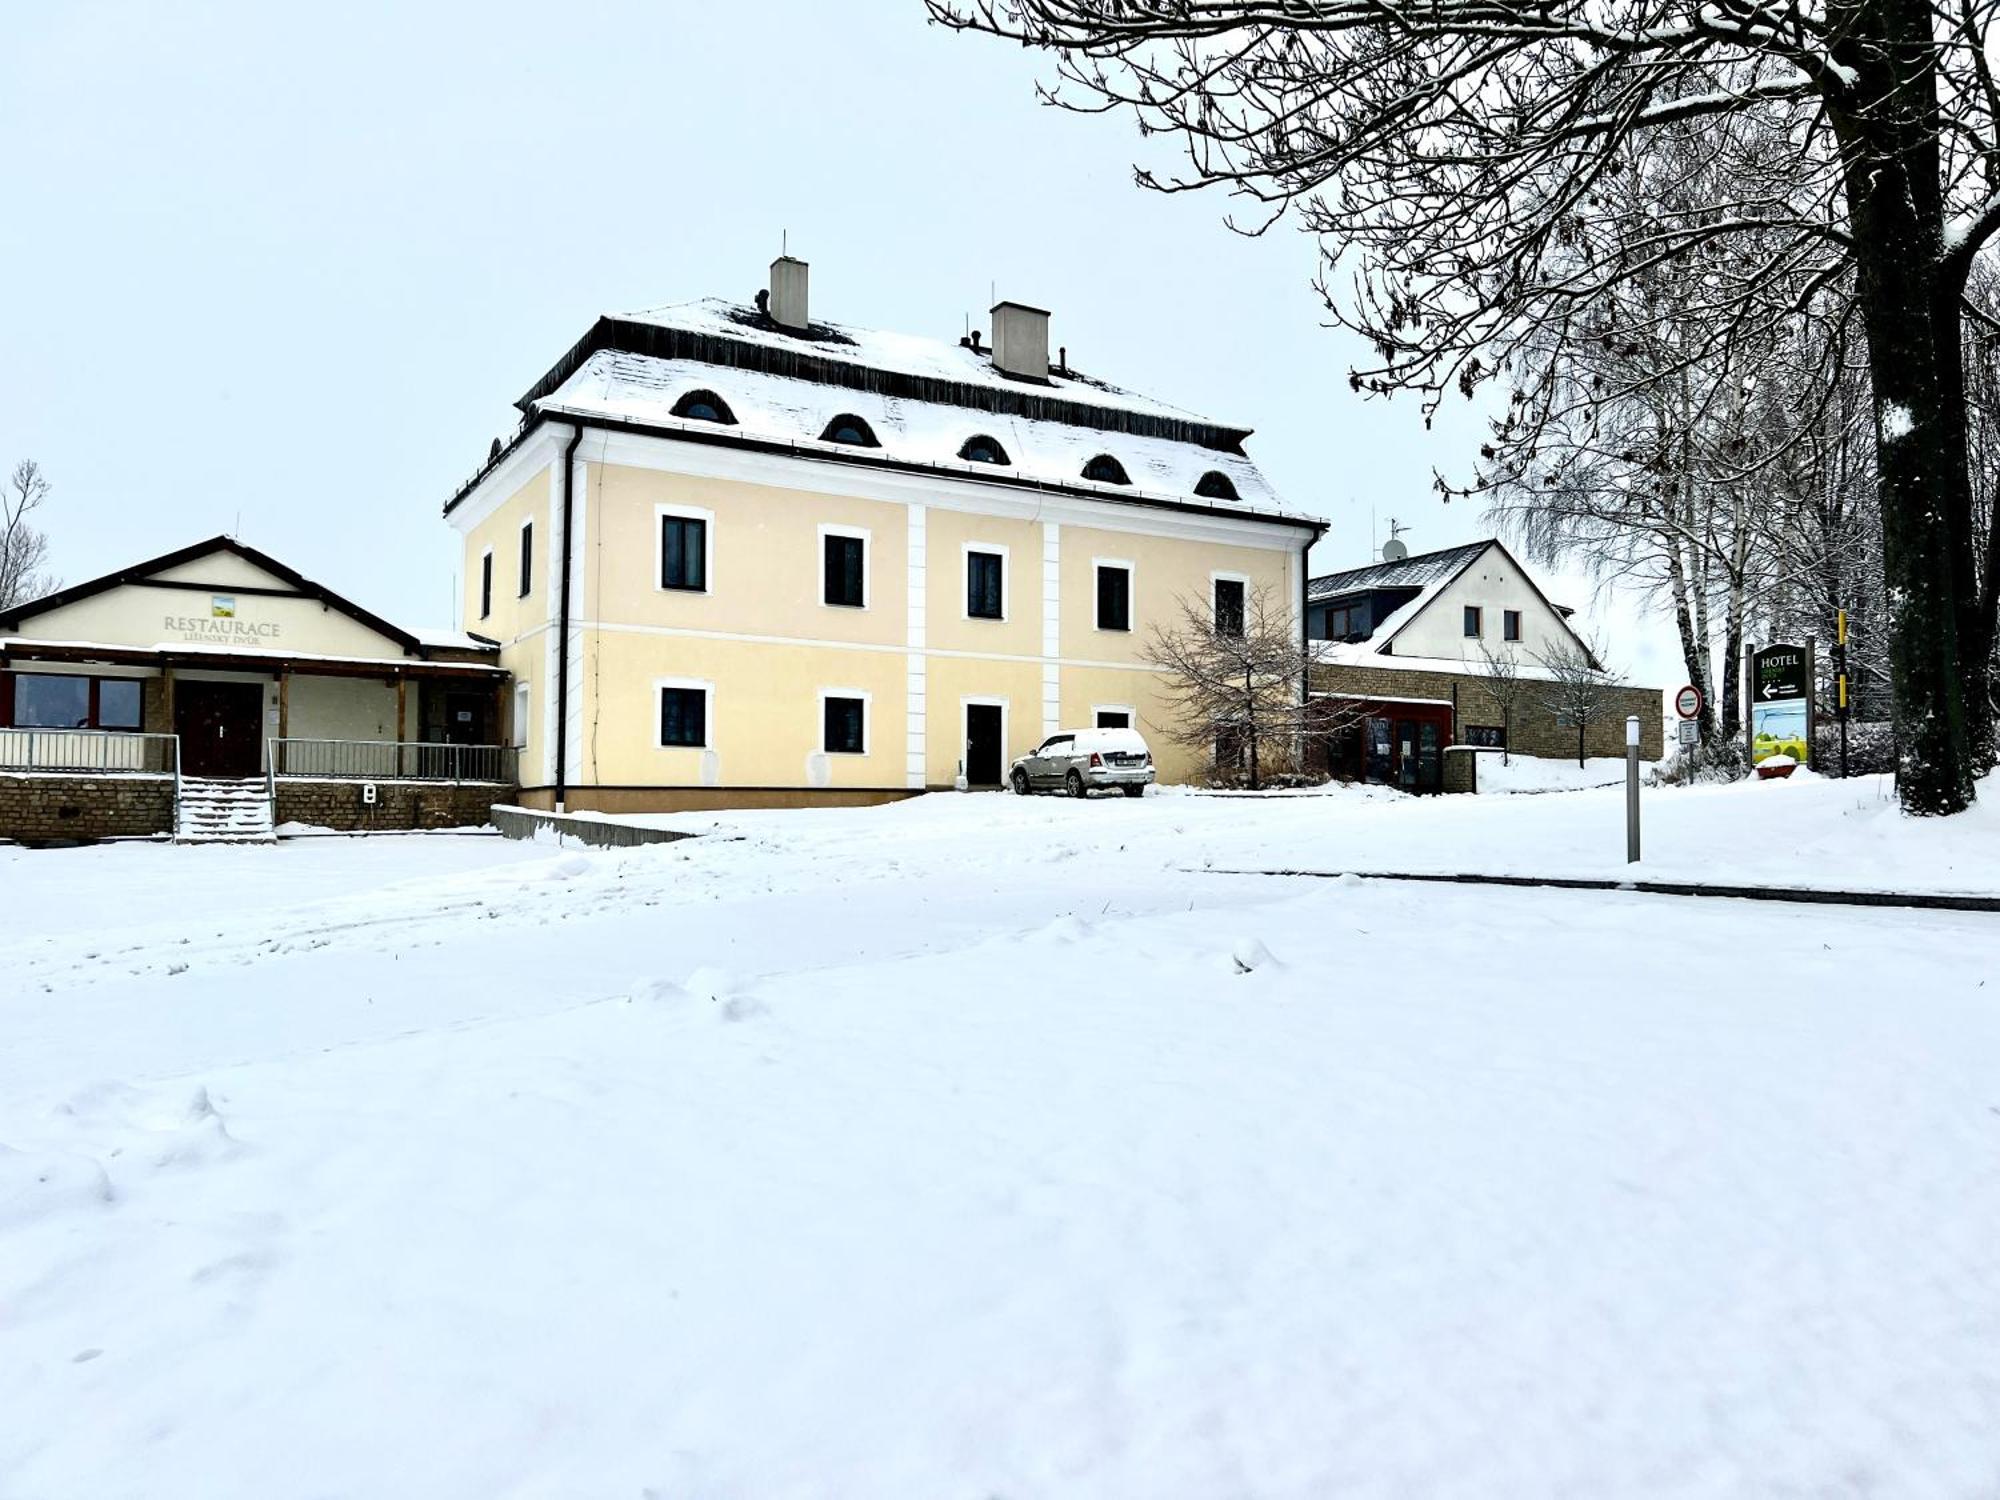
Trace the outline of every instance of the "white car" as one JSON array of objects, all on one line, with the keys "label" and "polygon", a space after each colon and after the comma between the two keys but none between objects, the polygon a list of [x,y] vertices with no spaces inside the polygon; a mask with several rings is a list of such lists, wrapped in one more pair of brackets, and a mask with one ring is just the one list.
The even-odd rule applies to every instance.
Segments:
[{"label": "white car", "polygon": [[1035,791],[1060,791],[1077,798],[1099,788],[1118,788],[1131,797],[1138,797],[1156,777],[1149,748],[1138,731],[1127,728],[1064,730],[1048,737],[1035,751],[1012,762],[1008,782],[1016,794],[1027,795]]}]

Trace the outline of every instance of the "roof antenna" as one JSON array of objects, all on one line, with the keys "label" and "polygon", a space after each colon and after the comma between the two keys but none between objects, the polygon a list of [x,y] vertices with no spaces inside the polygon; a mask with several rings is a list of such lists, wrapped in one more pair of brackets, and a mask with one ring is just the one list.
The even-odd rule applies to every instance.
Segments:
[{"label": "roof antenna", "polygon": [[781,256],[788,255],[788,229],[781,227]]}]

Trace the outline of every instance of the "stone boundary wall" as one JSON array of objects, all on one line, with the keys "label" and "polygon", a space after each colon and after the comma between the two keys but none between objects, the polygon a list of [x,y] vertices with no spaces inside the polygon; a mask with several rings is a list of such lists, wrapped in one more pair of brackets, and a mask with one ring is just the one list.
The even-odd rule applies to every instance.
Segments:
[{"label": "stone boundary wall", "polygon": [[81,843],[113,838],[158,836],[172,832],[175,782],[171,776],[140,774],[104,775],[0,772],[0,840],[33,845]]},{"label": "stone boundary wall", "polygon": [[448,783],[405,781],[374,781],[378,800],[372,806],[362,803],[362,781],[281,778],[277,782],[276,823],[304,823],[350,833],[487,826],[492,822],[492,807],[509,802],[515,794],[511,786],[495,783]]},{"label": "stone boundary wall", "polygon": [[[1503,717],[1483,683],[1474,675],[1388,666],[1359,667],[1318,662],[1310,669],[1311,690],[1337,696],[1444,700],[1453,703],[1454,741],[1464,743],[1468,725],[1502,726]],[[1656,762],[1664,752],[1664,707],[1661,691],[1637,686],[1608,689],[1611,705],[1606,716],[1587,727],[1586,752],[1590,757],[1625,756],[1625,719],[1632,714],[1639,716],[1642,758]],[[1576,730],[1560,724],[1536,699],[1534,685],[1528,685],[1507,733],[1512,753],[1552,759],[1576,758]]]},{"label": "stone boundary wall", "polygon": [[648,827],[641,825],[612,822],[583,815],[545,812],[514,806],[495,806],[490,820],[504,836],[526,841],[545,831],[554,833],[565,841],[571,840],[595,847],[631,847],[676,841],[698,836],[691,832]]}]

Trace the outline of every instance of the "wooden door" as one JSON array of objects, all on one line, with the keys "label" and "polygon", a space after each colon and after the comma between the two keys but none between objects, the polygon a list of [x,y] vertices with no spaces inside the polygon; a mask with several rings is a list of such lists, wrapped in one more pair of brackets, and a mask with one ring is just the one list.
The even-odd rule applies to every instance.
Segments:
[{"label": "wooden door", "polygon": [[1002,721],[1004,712],[1000,706],[988,704],[966,704],[966,732],[965,774],[969,786],[996,786],[1000,784],[1003,771]]},{"label": "wooden door", "polygon": [[261,684],[190,680],[183,678],[176,683],[174,713],[176,734],[180,737],[182,773],[190,777],[239,779],[257,776],[261,769],[260,735],[264,693]]}]

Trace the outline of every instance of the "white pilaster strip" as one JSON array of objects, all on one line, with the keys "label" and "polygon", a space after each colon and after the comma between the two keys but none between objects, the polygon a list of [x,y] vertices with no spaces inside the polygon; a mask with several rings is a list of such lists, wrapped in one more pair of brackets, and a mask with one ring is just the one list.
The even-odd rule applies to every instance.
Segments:
[{"label": "white pilaster strip", "polygon": [[562,517],[559,497],[561,460],[559,448],[548,465],[548,518],[544,594],[547,629],[544,634],[544,661],[540,681],[531,688],[531,713],[538,716],[541,726],[539,784],[550,787],[555,779],[556,686],[558,677],[559,560],[562,554]]},{"label": "white pilaster strip", "polygon": [[1061,583],[1061,528],[1057,522],[1043,522],[1042,605],[1043,640],[1042,731],[1044,737],[1060,728],[1061,692],[1059,659],[1061,655],[1060,589]]},{"label": "white pilaster strip", "polygon": [[926,506],[915,503],[908,505],[907,544],[907,597],[906,786],[914,790],[923,790],[927,780],[927,742],[926,617],[927,603]]},{"label": "white pilaster strip", "polygon": [[[568,702],[562,707],[567,720],[567,783],[572,789],[585,781],[583,690],[585,667],[582,622],[589,617],[594,602],[585,592],[589,494],[588,489],[588,465],[579,454],[572,462],[570,479],[571,511],[574,539],[569,562],[572,606],[567,645],[569,663]],[[588,773],[593,779],[597,771],[593,764]]]}]

